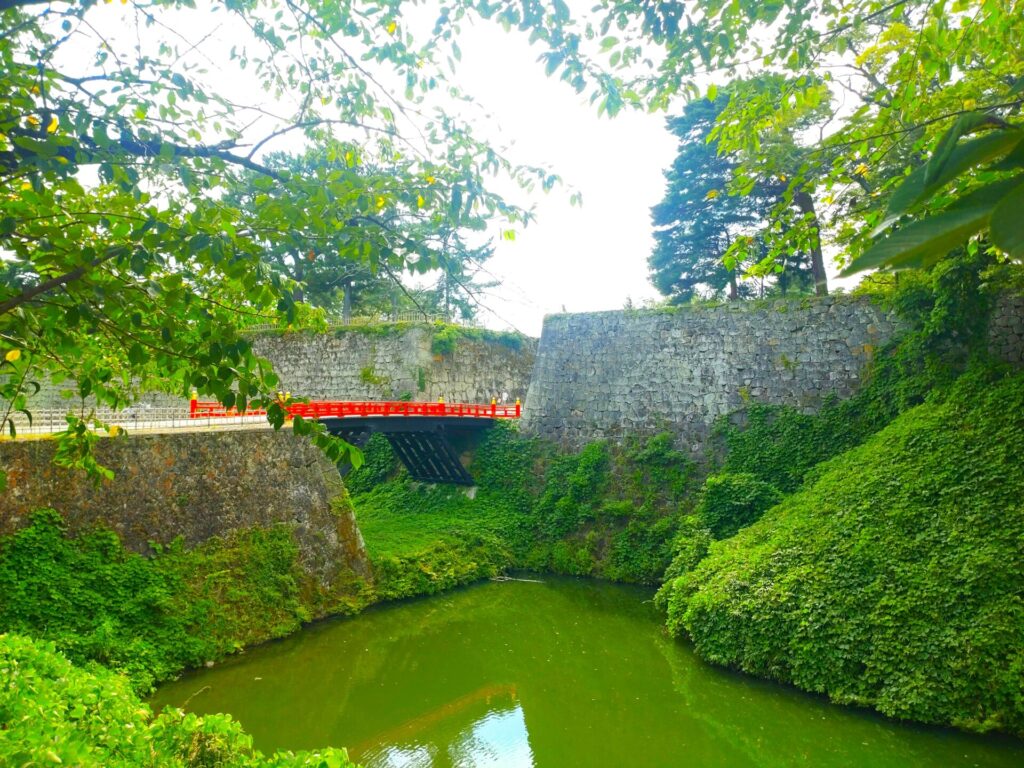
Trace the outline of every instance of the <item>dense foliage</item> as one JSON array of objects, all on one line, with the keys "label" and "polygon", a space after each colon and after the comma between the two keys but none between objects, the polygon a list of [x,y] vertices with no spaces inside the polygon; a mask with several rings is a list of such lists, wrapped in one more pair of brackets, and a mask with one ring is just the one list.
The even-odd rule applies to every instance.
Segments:
[{"label": "dense foliage", "polygon": [[[475,134],[459,113],[462,95],[449,76],[460,54],[451,29],[458,19],[441,12],[435,32],[403,17],[406,7],[396,3],[300,2],[215,2],[38,3],[33,0],[0,2],[0,252],[0,397],[6,404],[0,427],[14,431],[13,412],[32,413],[31,397],[48,378],[64,384],[72,401],[58,461],[106,475],[90,455],[95,405],[123,409],[145,388],[188,397],[194,389],[229,406],[261,401],[276,427],[284,421],[270,365],[255,356],[240,328],[255,322],[314,325],[321,316],[302,305],[304,265],[316,274],[322,261],[342,279],[348,268],[396,277],[403,270],[425,273],[452,265],[459,231],[525,222],[531,215],[493,192],[484,180],[497,175],[550,190],[558,178],[542,169],[514,164]],[[348,450],[307,421],[294,420],[296,431],[312,435],[334,460]],[[284,162],[271,157],[290,141],[300,143],[309,162]],[[473,268],[455,263],[452,279],[470,279]]]},{"label": "dense foliage", "polygon": [[[533,34],[545,43],[547,67],[579,90],[590,89],[600,111],[615,112],[625,106],[666,109],[675,97],[715,99],[720,87],[728,87],[730,98],[711,135],[719,151],[739,159],[729,192],[748,195],[759,182],[778,181],[786,185],[767,238],[767,266],[798,250],[813,251],[820,238],[839,247],[842,260],[863,255],[856,267],[884,264],[901,268],[935,261],[977,234],[986,234],[1002,253],[1020,260],[1024,241],[1019,215],[1024,157],[1019,113],[1024,100],[1024,15],[1015,0],[856,0],[840,3],[825,0],[734,3],[702,2],[693,7],[681,2],[637,3],[603,0],[580,19],[539,14],[531,4],[496,3],[495,15],[539,29]],[[904,225],[865,255],[875,236],[894,224]],[[737,257],[747,249],[742,242],[735,243]]]},{"label": "dense foliage", "polygon": [[[796,250],[776,263],[761,268],[772,209],[779,204],[786,185],[777,180],[760,179],[745,196],[727,194],[740,161],[736,156],[720,153],[711,138],[718,118],[729,102],[728,92],[720,91],[714,100],[700,98],[687,104],[680,115],[668,119],[668,128],[678,139],[678,153],[666,175],[666,195],[652,210],[655,246],[648,260],[653,285],[674,304],[726,294],[729,299],[765,294],[765,290],[804,290],[813,283],[812,271],[819,264],[809,254]],[[735,247],[738,242],[746,242],[745,253]]]},{"label": "dense foliage", "polygon": [[707,528],[716,539],[728,538],[760,518],[762,514],[782,499],[782,494],[775,486],[748,473],[724,473],[706,478],[696,513],[697,518],[703,527]]},{"label": "dense foliage", "polygon": [[147,691],[153,683],[251,644],[290,633],[315,616],[356,611],[369,599],[358,583],[340,583],[324,589],[302,572],[291,531],[283,525],[267,530],[240,531],[227,540],[214,539],[188,551],[178,542],[150,558],[126,551],[113,531],[99,529],[74,538],[66,536],[61,518],[53,511],[36,512],[30,525],[0,542],[0,629],[50,640],[75,663],[96,662],[127,675],[136,690]]},{"label": "dense foliage", "polygon": [[72,765],[82,768],[137,768],[144,766],[167,768],[343,768],[351,765],[344,750],[328,749],[314,753],[279,753],[268,757],[253,749],[251,738],[227,714],[201,717],[171,709],[155,717],[130,689],[124,677],[93,665],[87,669],[74,666],[49,643],[13,634],[0,634],[0,723],[4,723],[0,740],[0,763],[7,766]]},{"label": "dense foliage", "polygon": [[[562,454],[536,441],[522,439],[509,427],[499,426],[488,432],[475,454],[471,469],[479,484],[472,495],[457,487],[415,484],[400,469],[387,481],[368,488],[362,484],[365,467],[352,475],[356,483],[352,502],[379,580],[378,591],[391,597],[436,591],[440,585],[458,583],[516,567],[655,584],[671,559],[671,543],[690,490],[690,462],[672,447],[672,436],[663,435],[619,449],[604,443],[593,443],[577,453]],[[385,468],[387,447],[382,444],[367,452],[371,465]]]},{"label": "dense foliage", "polygon": [[666,585],[669,628],[677,634],[685,630],[702,656],[719,663],[828,694],[836,701],[872,706],[891,716],[981,730],[1000,729],[1024,734],[1024,705],[1020,684],[1024,666],[1024,614],[1019,597],[1024,581],[1020,544],[1024,531],[1024,477],[1019,470],[1024,443],[1024,378],[983,372],[962,378],[952,390],[908,411],[863,444],[819,466],[809,484],[732,538],[712,544],[707,558]]}]

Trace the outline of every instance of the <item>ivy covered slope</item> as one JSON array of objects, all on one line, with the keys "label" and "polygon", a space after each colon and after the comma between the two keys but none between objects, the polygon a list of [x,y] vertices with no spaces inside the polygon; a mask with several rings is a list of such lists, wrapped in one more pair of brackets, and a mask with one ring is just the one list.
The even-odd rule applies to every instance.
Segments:
[{"label": "ivy covered slope", "polygon": [[475,451],[470,469],[479,484],[471,497],[464,489],[451,486],[429,486],[412,482],[399,466],[385,441],[375,437],[366,450],[366,464],[346,479],[361,530],[374,566],[378,593],[385,599],[430,593],[516,567],[644,583],[657,583],[671,558],[671,542],[688,506],[691,466],[673,447],[669,434],[620,448],[604,443],[593,443],[576,454],[563,454],[538,441],[521,438],[511,426],[499,425],[489,431]]},{"label": "ivy covered slope", "polygon": [[371,598],[364,585],[343,573],[334,584],[324,585],[302,569],[293,533],[287,526],[239,531],[224,539],[214,538],[189,551],[177,543],[147,558],[126,550],[113,531],[98,529],[75,538],[66,537],[62,518],[52,510],[35,512],[31,524],[0,542],[0,632],[19,633],[52,642],[76,664],[98,663],[126,675],[136,691],[147,692],[155,683],[249,645],[295,632],[303,622],[322,615],[357,612]]},{"label": "ivy covered slope", "polygon": [[72,765],[84,768],[138,768],[144,766],[167,768],[228,768],[289,767],[344,768],[351,765],[344,750],[330,749],[315,753],[280,753],[268,758],[252,748],[252,740],[227,714],[201,717],[171,709],[156,717],[133,693],[125,678],[97,666],[86,669],[74,666],[49,643],[17,635],[4,634],[0,636],[0,760],[0,765]]},{"label": "ivy covered slope", "polygon": [[871,706],[890,716],[984,731],[998,729],[1024,736],[1024,472],[1024,375],[1006,376],[985,372],[965,375],[950,389],[909,410],[864,443],[814,468],[804,486],[736,535],[710,545],[710,553],[691,570],[677,566],[661,594],[667,599],[669,629],[692,638],[698,653],[709,660],[827,694],[835,701]]}]

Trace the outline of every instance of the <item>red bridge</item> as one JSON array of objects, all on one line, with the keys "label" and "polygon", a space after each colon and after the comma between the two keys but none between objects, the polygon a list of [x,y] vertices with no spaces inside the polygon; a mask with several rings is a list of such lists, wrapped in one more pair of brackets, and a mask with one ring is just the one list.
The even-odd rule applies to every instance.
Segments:
[{"label": "red bridge", "polygon": [[[289,415],[317,419],[328,417],[348,418],[353,417],[442,417],[465,418],[519,418],[521,414],[521,405],[518,399],[514,405],[499,404],[495,401],[488,405],[462,403],[395,401],[331,401],[287,402],[285,408]],[[261,409],[249,409],[241,413],[235,408],[226,408],[216,401],[201,401],[193,398],[190,403],[190,418],[229,417],[266,415],[266,411]]]},{"label": "red bridge", "polygon": [[[289,416],[315,419],[323,423],[330,432],[359,447],[364,446],[372,434],[381,432],[414,479],[425,482],[473,485],[474,481],[460,459],[460,452],[469,447],[480,430],[493,426],[496,419],[513,419],[521,417],[521,405],[518,399],[514,405],[499,404],[494,400],[489,404],[446,403],[442,401],[435,403],[403,401],[336,401],[286,402],[284,406]],[[190,401],[190,418],[230,417],[266,415],[266,410],[253,409],[240,412],[235,408],[225,408],[217,401]],[[349,471],[350,466],[338,466],[343,477]]]}]

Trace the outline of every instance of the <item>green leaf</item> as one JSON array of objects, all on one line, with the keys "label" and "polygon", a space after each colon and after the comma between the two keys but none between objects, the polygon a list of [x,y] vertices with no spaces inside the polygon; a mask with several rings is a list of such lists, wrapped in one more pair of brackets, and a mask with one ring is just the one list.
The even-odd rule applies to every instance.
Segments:
[{"label": "green leaf", "polygon": [[148,355],[145,349],[141,344],[134,343],[128,352],[128,356],[129,362],[133,365],[142,365],[147,361]]},{"label": "green leaf", "polygon": [[990,232],[993,243],[1012,258],[1019,260],[1024,259],[1024,183],[1021,183],[1004,198],[996,207],[992,214],[990,226]]},{"label": "green leaf", "polygon": [[924,182],[926,186],[936,184],[957,143],[962,136],[970,133],[982,125],[990,124],[993,118],[988,114],[980,112],[970,112],[959,117],[940,139],[925,167]]},{"label": "green leaf", "polygon": [[917,267],[934,258],[940,258],[986,226],[996,206],[1004,200],[1009,192],[1024,183],[1024,177],[1016,177],[985,186],[968,195],[942,212],[903,227],[871,247],[847,267],[840,275],[847,276],[874,267],[903,268]]},{"label": "green leaf", "polygon": [[880,228],[888,226],[893,219],[932,197],[942,186],[969,169],[1002,157],[1016,147],[1024,138],[1024,131],[1017,129],[995,130],[981,137],[958,144],[953,148],[932,181],[927,183],[928,165],[922,166],[909,175],[893,194],[889,203],[886,220]]}]

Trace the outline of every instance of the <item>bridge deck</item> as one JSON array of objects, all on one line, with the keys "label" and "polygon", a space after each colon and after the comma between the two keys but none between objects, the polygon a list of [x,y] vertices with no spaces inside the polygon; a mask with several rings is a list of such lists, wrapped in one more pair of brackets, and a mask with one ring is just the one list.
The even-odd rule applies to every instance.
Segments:
[{"label": "bridge deck", "polygon": [[[452,440],[493,426],[496,419],[518,418],[522,414],[519,400],[513,405],[459,403],[396,401],[313,401],[308,403],[290,402],[284,406],[290,416],[317,419],[331,432],[362,448],[373,433],[382,433],[414,479],[424,482],[472,485],[474,480],[461,462]],[[247,410],[242,414],[235,408],[227,409],[216,402],[192,400],[190,404],[190,416],[197,419],[215,417],[232,417],[266,414],[264,410]],[[338,469],[344,476],[350,468],[346,466]]]}]

